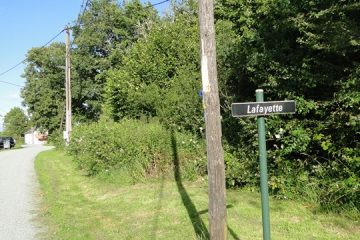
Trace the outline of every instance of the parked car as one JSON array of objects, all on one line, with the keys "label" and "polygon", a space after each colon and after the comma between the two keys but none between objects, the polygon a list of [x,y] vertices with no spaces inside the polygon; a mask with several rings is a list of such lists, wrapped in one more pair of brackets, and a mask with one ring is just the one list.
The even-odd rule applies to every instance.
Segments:
[{"label": "parked car", "polygon": [[4,148],[4,142],[8,140],[10,141],[10,148],[13,148],[16,144],[16,140],[12,137],[0,137],[0,149],[3,148]]}]

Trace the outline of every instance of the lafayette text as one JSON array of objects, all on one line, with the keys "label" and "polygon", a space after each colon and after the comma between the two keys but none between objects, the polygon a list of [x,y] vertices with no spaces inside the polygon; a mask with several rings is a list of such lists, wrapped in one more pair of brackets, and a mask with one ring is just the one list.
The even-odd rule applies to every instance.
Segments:
[{"label": "lafayette text", "polygon": [[260,114],[275,113],[282,112],[283,110],[283,106],[281,105],[276,104],[268,106],[260,106],[259,104],[255,107],[251,107],[249,104],[247,107],[247,113],[250,114]]}]

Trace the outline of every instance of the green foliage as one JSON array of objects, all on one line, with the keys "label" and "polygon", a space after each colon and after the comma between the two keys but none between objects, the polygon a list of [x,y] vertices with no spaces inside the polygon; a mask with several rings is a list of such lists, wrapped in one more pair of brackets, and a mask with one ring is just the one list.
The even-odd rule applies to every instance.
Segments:
[{"label": "green foliage", "polygon": [[23,75],[27,80],[21,94],[30,116],[30,124],[35,127],[42,130],[48,130],[50,133],[61,126],[61,121],[64,115],[65,106],[64,75],[64,70],[58,67],[64,65],[64,54],[65,48],[64,44],[55,43],[45,48],[34,48],[29,51],[27,57],[27,66]]},{"label": "green foliage", "polygon": [[[257,145],[255,119],[243,120],[226,119],[229,114],[229,103],[237,101],[254,101],[254,88],[264,88],[267,100],[295,99],[297,106],[297,112],[294,116],[268,117],[266,122],[269,169],[269,183],[272,192],[280,197],[302,197],[320,202],[328,209],[336,209],[350,207],[360,208],[355,203],[360,202],[359,194],[360,170],[358,165],[359,147],[359,65],[359,46],[357,42],[360,36],[359,19],[360,6],[357,1],[290,1],[286,0],[272,1],[257,0],[253,1],[225,0],[216,2],[216,23],[230,25],[233,31],[227,30],[229,36],[235,31],[236,36],[228,45],[231,50],[221,52],[224,72],[219,74],[222,81],[222,100],[224,115],[224,136],[234,157],[228,167],[234,166],[239,168],[236,153],[257,153]],[[258,171],[256,164],[245,163],[251,167],[243,171],[243,176],[251,176],[240,181],[236,174],[229,175],[228,184],[235,183],[239,185],[250,183],[252,178]],[[249,159],[241,154],[238,158],[238,162],[257,161],[257,159]]]},{"label": "green foliage", "polygon": [[4,127],[4,128],[3,134],[5,135],[14,137],[17,141],[21,139],[21,138],[29,128],[28,121],[28,117],[27,117],[22,109],[18,107],[14,107],[6,114],[5,114],[3,123]]},{"label": "green foliage", "polygon": [[[74,42],[71,54],[72,110],[75,122],[89,122],[99,120],[103,103],[103,93],[105,80],[102,74],[105,70],[121,64],[123,55],[128,51],[133,42],[148,31],[153,23],[158,19],[154,8],[142,5],[138,0],[132,1],[120,6],[113,0],[97,0],[92,2],[90,6],[73,29]],[[54,43],[47,47],[30,49],[27,56],[27,66],[23,75],[26,79],[26,85],[22,91],[22,97],[31,117],[32,125],[50,132],[63,129],[65,102],[64,80],[65,76],[63,67],[64,63],[65,45],[58,43]]]},{"label": "green foliage", "polygon": [[190,135],[183,134],[165,129],[164,127],[157,123],[145,123],[135,120],[124,120],[119,123],[103,122],[95,123],[88,125],[80,125],[75,128],[72,134],[72,141],[67,149],[69,153],[80,168],[90,175],[94,175],[100,173],[115,171],[124,173],[131,177],[133,182],[144,180],[147,176],[158,176],[170,174],[178,161],[184,179],[193,179],[200,175],[204,174],[206,167],[205,168],[204,150],[202,141]]},{"label": "green foliage", "polygon": [[[89,178],[78,172],[70,158],[61,151],[50,150],[39,154],[36,159],[35,166],[42,192],[44,202],[41,206],[39,216],[44,224],[46,231],[41,233],[41,238],[54,240],[61,239],[99,239],[103,240],[128,239],[146,240],[151,239],[165,240],[172,239],[209,239],[200,237],[208,230],[208,214],[200,214],[208,208],[208,190],[206,181],[182,182],[164,178],[130,186],[124,183],[120,175],[115,175],[112,183],[99,177]],[[356,240],[360,239],[359,214],[355,212],[351,215],[326,213],[318,211],[318,205],[305,203],[300,201],[271,199],[270,203],[271,215],[271,234],[274,239],[298,240],[299,239]],[[261,213],[260,194],[254,191],[240,190],[227,190],[227,216],[228,240],[249,239],[262,239]]]},{"label": "green foliage", "polygon": [[246,149],[238,149],[240,150],[232,153],[228,150],[224,152],[224,158],[226,166],[226,185],[231,188],[249,186],[255,186],[258,182],[259,175],[257,170],[256,152],[246,152],[245,153]]},{"label": "green foliage", "polygon": [[48,143],[54,146],[58,149],[62,150],[65,149],[65,141],[63,137],[63,132],[58,130],[58,131],[51,132],[53,133],[48,137]]},{"label": "green foliage", "polygon": [[159,24],[153,26],[151,32],[135,43],[130,52],[124,58],[124,64],[117,69],[106,72],[107,77],[106,94],[108,112],[113,119],[119,120],[125,117],[138,118],[142,116],[154,117],[158,117],[162,123],[168,126],[175,125],[181,129],[190,130],[194,132],[199,130],[203,123],[201,109],[201,99],[198,95],[201,88],[200,84],[199,75],[198,57],[199,53],[199,45],[197,33],[197,20],[195,16],[186,13],[177,15],[175,21],[165,20]]},{"label": "green foliage", "polygon": [[[359,43],[360,35],[359,21],[360,9],[359,1],[307,0],[292,1],[286,0],[216,0],[215,19],[216,23],[218,72],[226,166],[226,179],[228,187],[247,186],[257,186],[259,174],[257,155],[257,131],[255,118],[239,119],[231,118],[230,105],[234,102],[254,101],[254,89],[264,88],[266,101],[292,99],[296,100],[297,112],[293,115],[266,117],[269,176],[269,185],[272,193],[281,198],[294,198],[301,197],[321,202],[326,209],[359,208],[360,157],[360,93]],[[161,125],[182,132],[191,132],[201,137],[204,126],[201,93],[198,24],[196,13],[196,1],[175,1],[172,5],[175,14],[160,18],[152,7],[141,5],[139,0],[127,1],[121,5],[112,0],[95,0],[79,21],[80,25],[74,29],[75,42],[72,56],[73,68],[73,110],[76,122],[91,122],[100,118],[121,123],[108,124],[112,132],[102,123],[79,127],[74,136],[79,147],[70,146],[72,154],[79,155],[78,164],[90,174],[113,169],[126,172],[129,167],[132,179],[140,179],[147,175],[156,174],[163,169],[151,170],[153,159],[142,150],[154,135],[135,135],[140,139],[141,147],[134,149],[129,146],[130,155],[113,151],[114,146],[122,147],[123,142],[114,137],[114,132],[122,131],[129,135],[129,131],[120,127],[132,123],[122,120],[127,119],[159,120]],[[63,65],[64,45],[54,44],[46,48],[32,49],[28,55],[28,66],[24,74],[27,82],[22,94],[34,125],[53,131],[62,127],[64,112],[63,70],[58,67]],[[169,140],[169,133],[157,124],[150,127],[158,126],[159,136]],[[170,145],[154,141],[155,146],[148,149],[162,149]],[[111,144],[97,142],[108,136],[112,139]],[[97,153],[91,144],[98,144],[102,146]],[[161,158],[157,161],[165,161],[165,171],[171,164]],[[127,136],[136,147],[135,138]]]},{"label": "green foliage", "polygon": [[114,67],[121,65],[123,61],[123,57],[134,42],[140,37],[148,32],[152,25],[158,18],[153,7],[143,6],[139,0],[128,1],[123,5],[118,5],[117,1],[109,0],[97,0],[92,2],[91,6],[79,20],[81,23],[78,27],[74,29],[74,43],[76,47],[73,54],[73,67],[77,76],[73,82],[73,88],[75,92],[73,102],[76,107],[74,112],[83,117],[81,121],[98,120],[102,111],[101,108],[103,101],[104,86],[106,82],[105,76],[103,72]]}]

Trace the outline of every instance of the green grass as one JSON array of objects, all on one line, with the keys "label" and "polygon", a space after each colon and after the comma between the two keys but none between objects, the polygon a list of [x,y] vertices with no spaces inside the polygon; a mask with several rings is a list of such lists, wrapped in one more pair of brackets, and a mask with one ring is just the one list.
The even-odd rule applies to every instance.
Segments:
[{"label": "green grass", "polygon": [[[48,231],[42,235],[43,239],[136,239],[207,239],[208,220],[207,210],[208,198],[206,181],[200,180],[193,182],[182,182],[179,177],[180,173],[175,171],[174,176],[178,181],[164,178],[134,185],[125,185],[120,183],[113,174],[111,183],[105,178],[91,178],[81,175],[70,159],[61,152],[51,150],[40,154],[36,161],[36,168],[43,193],[43,204],[40,210],[40,221],[47,226]],[[341,215],[321,213],[317,212],[317,206],[303,204],[295,201],[271,199],[270,206],[272,239],[317,239],[343,239],[350,240],[360,239],[360,225],[357,217],[351,219]],[[257,192],[227,190],[227,205],[228,239],[236,239],[247,240],[262,239],[261,213],[260,196]]]}]

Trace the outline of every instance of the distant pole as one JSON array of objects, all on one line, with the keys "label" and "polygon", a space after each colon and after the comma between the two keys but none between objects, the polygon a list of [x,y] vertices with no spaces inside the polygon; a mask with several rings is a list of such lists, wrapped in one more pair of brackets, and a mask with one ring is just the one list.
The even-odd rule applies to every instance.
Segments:
[{"label": "distant pole", "polygon": [[[261,198],[262,210],[263,232],[263,240],[270,240],[270,228],[269,205],[268,183],[267,168],[267,154],[266,150],[265,125],[264,116],[259,116],[257,122],[258,120],[258,132],[259,150],[260,172],[260,176]],[[264,102],[264,95],[262,89],[256,89],[256,102]]]},{"label": "distant pole", "polygon": [[66,44],[65,65],[65,82],[66,102],[66,125],[65,129],[66,133],[66,142],[69,143],[72,129],[72,121],[71,123],[72,118],[72,114],[71,107],[72,109],[71,96],[71,73],[70,52],[70,30],[67,26],[66,31]]},{"label": "distant pole", "polygon": [[209,227],[210,239],[215,240],[225,240],[227,236],[226,209],[225,172],[223,150],[221,142],[221,125],[220,106],[217,75],[216,54],[214,18],[214,5],[213,0],[199,0],[199,21],[201,45],[201,72],[203,92],[203,97],[205,112],[206,134],[208,164],[209,192]]}]

